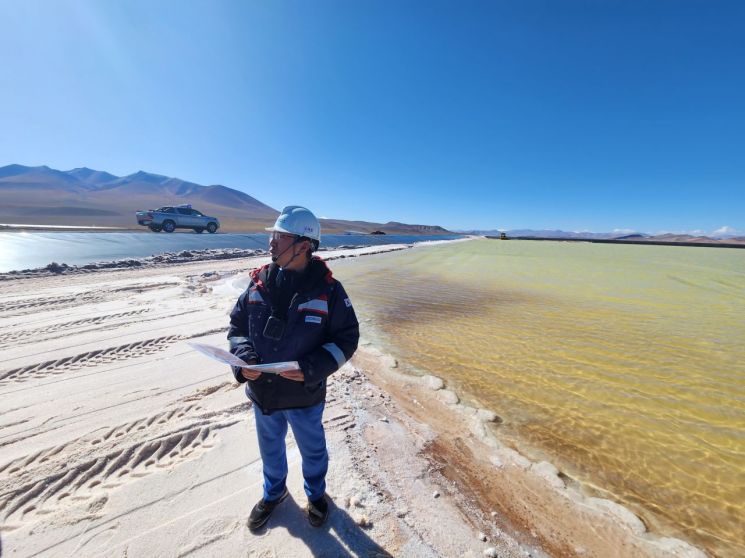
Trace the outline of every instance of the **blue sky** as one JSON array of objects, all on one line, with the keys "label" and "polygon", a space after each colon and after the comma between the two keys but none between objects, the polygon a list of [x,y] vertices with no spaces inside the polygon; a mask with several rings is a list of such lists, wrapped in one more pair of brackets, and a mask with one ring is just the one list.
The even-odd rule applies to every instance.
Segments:
[{"label": "blue sky", "polygon": [[305,204],[324,217],[434,224],[455,228],[559,228],[567,230],[713,231],[726,226],[745,233],[745,1],[673,0],[355,1],[167,1],[1,0],[0,13],[0,164],[46,165],[65,170],[82,165],[122,175],[144,170],[206,184],[222,184],[244,191],[270,205]]}]

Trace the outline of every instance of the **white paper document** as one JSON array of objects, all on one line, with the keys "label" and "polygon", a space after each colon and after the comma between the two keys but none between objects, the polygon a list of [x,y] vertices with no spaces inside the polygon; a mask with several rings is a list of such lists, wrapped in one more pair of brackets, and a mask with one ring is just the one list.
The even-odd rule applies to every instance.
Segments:
[{"label": "white paper document", "polygon": [[278,374],[282,372],[300,369],[298,361],[288,361],[284,362],[265,364],[247,365],[246,368],[263,373],[269,373]]},{"label": "white paper document", "polygon": [[191,348],[212,359],[225,364],[242,367],[259,372],[266,373],[278,374],[285,371],[296,370],[300,369],[298,361],[293,361],[265,364],[259,364],[251,365],[229,352],[221,348],[215,346],[191,342],[186,342]]}]

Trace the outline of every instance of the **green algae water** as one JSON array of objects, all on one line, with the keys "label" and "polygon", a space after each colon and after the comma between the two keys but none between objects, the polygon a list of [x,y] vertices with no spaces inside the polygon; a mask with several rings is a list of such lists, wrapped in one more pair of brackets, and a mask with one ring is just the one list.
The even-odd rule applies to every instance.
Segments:
[{"label": "green algae water", "polygon": [[569,242],[505,241],[478,239],[337,262],[332,267],[351,295],[363,324],[407,367],[441,376],[468,401],[496,411],[504,420],[497,428],[498,436],[535,459],[549,459],[590,492],[612,498],[636,511],[653,531],[680,536],[718,556],[745,556],[745,271],[745,250],[709,248],[594,244]]}]

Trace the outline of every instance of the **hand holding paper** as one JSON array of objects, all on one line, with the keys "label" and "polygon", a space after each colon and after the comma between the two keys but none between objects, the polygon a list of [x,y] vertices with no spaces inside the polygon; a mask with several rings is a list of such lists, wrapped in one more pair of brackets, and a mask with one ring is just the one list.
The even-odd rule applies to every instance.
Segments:
[{"label": "hand holding paper", "polygon": [[264,373],[279,374],[283,372],[294,371],[301,369],[297,361],[293,361],[265,364],[249,364],[224,349],[210,345],[192,342],[186,343],[193,349],[214,360],[230,365],[248,369],[257,372]]}]

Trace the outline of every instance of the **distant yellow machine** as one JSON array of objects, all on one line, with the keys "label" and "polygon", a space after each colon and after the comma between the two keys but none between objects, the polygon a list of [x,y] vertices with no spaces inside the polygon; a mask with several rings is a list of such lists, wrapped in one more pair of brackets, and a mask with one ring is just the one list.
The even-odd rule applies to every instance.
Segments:
[{"label": "distant yellow machine", "polygon": [[500,232],[500,240],[507,240],[507,237],[506,232]]}]

